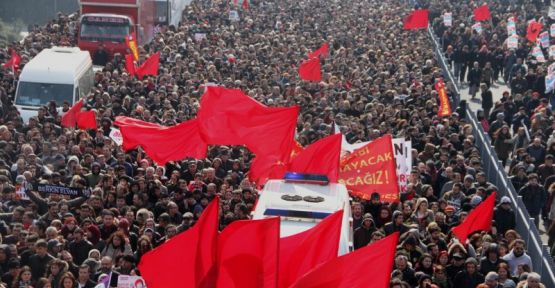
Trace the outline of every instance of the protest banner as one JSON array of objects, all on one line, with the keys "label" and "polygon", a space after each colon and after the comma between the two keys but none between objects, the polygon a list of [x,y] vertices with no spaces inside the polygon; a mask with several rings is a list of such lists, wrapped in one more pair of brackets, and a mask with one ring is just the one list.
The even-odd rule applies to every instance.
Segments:
[{"label": "protest banner", "polygon": [[147,288],[146,283],[144,279],[142,277],[138,276],[123,275],[119,275],[118,280],[117,288]]},{"label": "protest banner", "polygon": [[109,137],[119,146],[121,146],[123,143],[123,137],[120,130],[118,129],[112,128],[111,133],[110,131]]},{"label": "protest banner", "polygon": [[399,188],[401,192],[406,192],[408,182],[412,167],[412,142],[403,138],[394,138],[392,142],[393,142],[393,146],[394,156],[396,164],[396,170],[398,178]]},{"label": "protest banner", "polygon": [[340,166],[339,183],[346,185],[351,195],[365,199],[369,199],[374,192],[378,193],[383,201],[390,202],[398,202],[400,198],[399,191],[393,147],[391,135],[386,135],[369,143],[365,146],[355,151],[343,159]]},{"label": "protest banner", "polygon": [[452,22],[453,18],[452,17],[452,13],[448,12],[446,12],[445,14],[444,12],[443,19],[444,24],[446,27],[450,27],[452,26]]},{"label": "protest banner", "polygon": [[37,189],[37,191],[41,193],[52,194],[57,194],[64,195],[81,197],[82,196],[86,196],[86,197],[90,196],[90,191],[91,190],[72,187],[67,187],[59,185],[47,184],[38,184]]}]

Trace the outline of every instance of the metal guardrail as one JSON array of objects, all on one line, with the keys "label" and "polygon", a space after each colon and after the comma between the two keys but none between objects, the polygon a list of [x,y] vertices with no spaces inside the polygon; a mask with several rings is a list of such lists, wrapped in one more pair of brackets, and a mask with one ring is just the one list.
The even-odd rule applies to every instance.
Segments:
[{"label": "metal guardrail", "polygon": [[[542,283],[547,287],[555,287],[555,274],[553,273],[554,263],[550,253],[550,247],[542,243],[538,229],[526,209],[521,197],[515,190],[507,174],[492,145],[489,136],[484,131],[481,124],[477,119],[476,115],[466,106],[466,119],[474,128],[472,132],[475,139],[475,144],[480,152],[483,168],[489,181],[499,188],[498,195],[507,196],[511,199],[512,205],[516,215],[516,230],[523,238],[526,242],[528,255],[532,258],[533,267],[530,267],[542,276]],[[452,101],[455,107],[459,105],[461,95],[450,69],[445,60],[442,49],[430,25],[428,31],[430,37],[434,43],[436,56],[439,63],[442,67],[444,76],[452,82],[455,92]]]}]

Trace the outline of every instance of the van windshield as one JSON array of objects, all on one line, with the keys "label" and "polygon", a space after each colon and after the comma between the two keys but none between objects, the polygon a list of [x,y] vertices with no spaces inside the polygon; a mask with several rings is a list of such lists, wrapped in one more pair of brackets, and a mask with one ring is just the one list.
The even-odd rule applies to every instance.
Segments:
[{"label": "van windshield", "polygon": [[72,105],[73,101],[73,85],[69,84],[55,84],[47,83],[25,82],[20,82],[18,86],[15,102],[16,105],[27,106],[40,106],[45,105],[50,101],[55,101],[58,106],[61,106],[66,101]]}]

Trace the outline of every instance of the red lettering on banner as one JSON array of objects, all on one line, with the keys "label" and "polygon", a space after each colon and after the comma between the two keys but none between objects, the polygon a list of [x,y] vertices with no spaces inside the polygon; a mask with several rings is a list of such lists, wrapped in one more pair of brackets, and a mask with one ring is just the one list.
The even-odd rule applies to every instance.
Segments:
[{"label": "red lettering on banner", "polygon": [[397,177],[395,160],[393,156],[393,152],[391,135],[387,135],[373,141],[349,155],[341,161],[340,176],[339,182],[345,184],[351,195],[365,199],[370,199],[371,194],[375,192],[379,194],[384,201],[393,202],[399,201],[399,186]]}]

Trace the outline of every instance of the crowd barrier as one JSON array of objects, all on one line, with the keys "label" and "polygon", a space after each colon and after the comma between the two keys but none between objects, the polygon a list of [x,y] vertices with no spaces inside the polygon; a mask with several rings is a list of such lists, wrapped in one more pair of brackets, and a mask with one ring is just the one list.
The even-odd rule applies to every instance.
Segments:
[{"label": "crowd barrier", "polygon": [[[460,108],[464,109],[466,121],[472,125],[475,144],[480,152],[483,169],[489,181],[498,187],[498,196],[508,196],[511,200],[512,206],[516,215],[516,230],[526,242],[528,255],[532,258],[533,267],[533,271],[538,272],[542,277],[542,282],[547,287],[555,287],[555,277],[553,271],[554,263],[550,253],[550,247],[542,243],[538,229],[526,209],[521,196],[518,195],[509,179],[507,174],[492,145],[489,136],[484,131],[474,112],[469,109],[467,105],[463,104]],[[429,35],[433,42],[438,62],[443,70],[443,74],[445,79],[451,82],[454,89],[450,97],[452,107],[458,107],[461,102],[459,88],[446,61],[440,44],[436,36],[431,27],[428,30]]]}]

